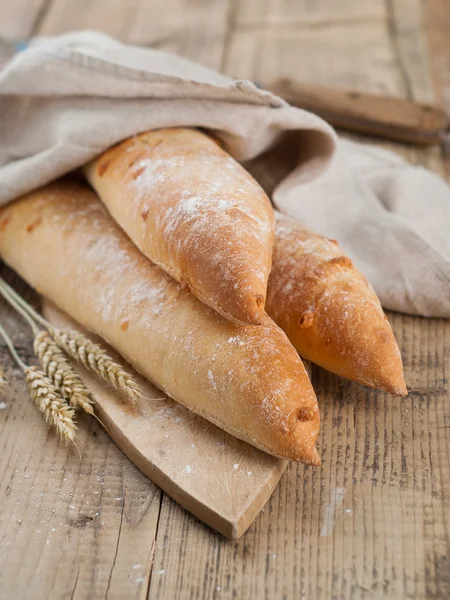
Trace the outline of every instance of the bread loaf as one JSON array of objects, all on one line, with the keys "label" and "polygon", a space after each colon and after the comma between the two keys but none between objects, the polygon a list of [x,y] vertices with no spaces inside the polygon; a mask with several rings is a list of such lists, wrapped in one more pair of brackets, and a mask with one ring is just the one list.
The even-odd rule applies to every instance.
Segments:
[{"label": "bread loaf", "polygon": [[270,201],[255,180],[210,137],[195,129],[159,129],[136,136],[110,149],[86,166],[85,174],[112,216],[144,254],[200,299],[223,315],[238,322],[259,324],[263,321],[268,275],[270,269],[274,229],[274,216]]},{"label": "bread loaf", "polygon": [[375,293],[366,280],[334,241],[307,230],[296,222],[277,214],[277,220],[272,269],[268,283],[267,312],[285,332],[301,356],[343,377],[402,396],[407,393],[403,375],[401,356],[391,328]]},{"label": "bread loaf", "polygon": [[176,400],[236,436],[274,455],[313,464],[321,463],[314,446],[319,427],[319,415],[315,395],[301,360],[283,332],[267,316],[259,327],[238,325],[221,316],[185,291],[170,277],[145,257],[119,228],[88,186],[64,179],[29,195],[0,210],[0,256],[31,285],[89,330],[104,338],[140,372]]}]

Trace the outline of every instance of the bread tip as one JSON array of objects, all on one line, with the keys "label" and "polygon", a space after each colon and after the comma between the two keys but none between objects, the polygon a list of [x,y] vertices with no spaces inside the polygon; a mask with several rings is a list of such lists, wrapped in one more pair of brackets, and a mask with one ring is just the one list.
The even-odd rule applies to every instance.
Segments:
[{"label": "bread tip", "polygon": [[405,382],[402,368],[401,371],[397,373],[397,376],[390,379],[390,381],[386,382],[385,390],[390,393],[397,396],[402,397],[406,397],[408,394],[408,390]]},{"label": "bread tip", "polygon": [[382,384],[375,386],[382,390],[393,395],[401,397],[405,397],[409,394],[404,380],[403,375],[400,376],[395,379],[395,380],[391,378],[390,380],[386,381]]},{"label": "bread tip", "polygon": [[408,396],[408,390],[404,381],[401,386],[397,387],[395,391],[393,393],[396,395],[404,398],[404,397]]},{"label": "bread tip", "polygon": [[312,466],[317,466],[317,467],[321,466],[321,459],[317,450],[315,446],[313,448],[310,455],[302,461],[305,464]]},{"label": "bread tip", "polygon": [[211,300],[206,300],[204,301],[226,318],[239,325],[246,325],[259,326],[265,324],[270,318],[265,311],[265,296],[261,294],[254,294],[245,303],[238,307],[234,306],[228,307],[220,306]]},{"label": "bread tip", "polygon": [[266,318],[265,305],[266,299],[263,294],[255,294],[252,301],[251,306],[248,311],[247,318],[249,324],[256,325],[262,325]]}]

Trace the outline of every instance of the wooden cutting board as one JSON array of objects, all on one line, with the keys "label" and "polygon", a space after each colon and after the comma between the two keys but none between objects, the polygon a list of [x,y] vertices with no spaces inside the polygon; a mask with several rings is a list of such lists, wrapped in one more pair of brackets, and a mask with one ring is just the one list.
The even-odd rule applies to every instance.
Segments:
[{"label": "wooden cutting board", "polygon": [[[235,438],[166,396],[157,388],[140,376],[111,349],[107,347],[110,354],[130,372],[134,375],[144,392],[144,397],[136,408],[125,402],[120,394],[116,394],[99,379],[80,366],[79,372],[96,399],[96,414],[106,427],[112,439],[141,471],[181,505],[201,520],[227,537],[238,539],[255,519],[272,493],[285,469],[287,461],[273,457]],[[83,329],[66,315],[44,300],[43,310],[46,317],[55,327]],[[105,347],[105,343],[89,333],[90,338],[100,342]]]}]

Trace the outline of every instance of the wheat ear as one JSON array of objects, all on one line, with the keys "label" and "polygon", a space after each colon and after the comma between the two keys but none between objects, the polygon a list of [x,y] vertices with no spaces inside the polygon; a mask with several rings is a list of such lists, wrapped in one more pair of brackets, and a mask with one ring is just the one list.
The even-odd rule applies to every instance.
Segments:
[{"label": "wheat ear", "polygon": [[30,395],[45,418],[46,422],[51,426],[55,427],[61,438],[67,441],[73,441],[75,436],[76,426],[74,420],[75,411],[65,401],[58,390],[44,373],[35,367],[26,367],[25,371],[25,375]]},{"label": "wheat ear", "polygon": [[4,340],[14,359],[20,368],[24,371],[30,394],[40,410],[44,415],[46,420],[50,425],[55,427],[62,438],[66,441],[73,441],[76,428],[74,421],[74,410],[68,406],[57,389],[53,385],[51,381],[46,377],[45,373],[41,372],[35,367],[28,367],[22,360],[18,354],[11,338],[0,323],[0,335]]},{"label": "wheat ear", "polygon": [[94,412],[92,406],[94,401],[90,393],[62,350],[57,345],[47,331],[43,330],[36,335],[34,342],[34,351],[38,358],[43,370],[52,382],[61,392],[64,399],[68,400],[70,405],[92,415]]},{"label": "wheat ear", "polygon": [[111,359],[103,349],[81,333],[73,330],[64,330],[52,329],[50,332],[57,345],[61,348],[71,357],[81,363],[88,369],[98,374],[114,388],[120,391],[127,397],[135,403],[142,396],[142,392],[136,381],[117,363]]}]

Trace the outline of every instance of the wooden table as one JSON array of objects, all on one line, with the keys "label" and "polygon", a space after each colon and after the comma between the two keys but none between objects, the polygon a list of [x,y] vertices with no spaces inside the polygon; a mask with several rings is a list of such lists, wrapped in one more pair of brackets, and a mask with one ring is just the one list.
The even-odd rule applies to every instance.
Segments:
[{"label": "wooden table", "polygon": [[[215,599],[236,598],[307,599],[330,598],[450,598],[450,397],[448,377],[450,370],[450,321],[390,315],[404,358],[409,395],[404,401],[343,381],[316,368],[313,377],[322,412],[322,429],[318,446],[324,463],[320,470],[292,464],[263,512],[240,542],[227,541],[193,518],[143,476],[116,447],[93,419],[82,419],[78,439],[83,461],[47,431],[3,345],[0,363],[7,366],[11,384],[0,406],[0,598],[88,598]],[[0,37],[12,40],[82,28],[100,29],[127,41],[177,52],[239,78],[266,79],[285,74],[314,82],[450,104],[450,10],[447,0],[296,0],[164,0],[18,0],[0,3]],[[420,149],[390,145],[395,151],[442,174],[450,175],[450,164],[445,162],[439,148]],[[2,317],[11,320],[20,352],[31,357],[31,333],[2,306]],[[16,278],[15,284],[32,299],[37,300]]]}]

